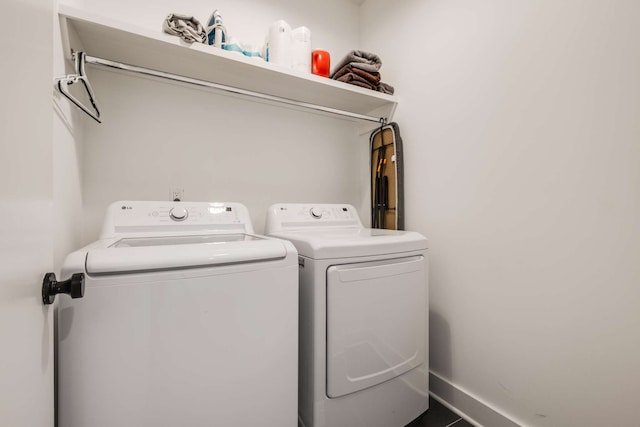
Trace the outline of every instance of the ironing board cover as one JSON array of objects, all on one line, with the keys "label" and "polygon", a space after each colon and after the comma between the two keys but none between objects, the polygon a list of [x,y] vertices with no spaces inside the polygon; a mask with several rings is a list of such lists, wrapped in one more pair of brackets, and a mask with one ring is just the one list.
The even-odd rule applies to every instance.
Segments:
[{"label": "ironing board cover", "polygon": [[371,228],[404,230],[404,193],[402,141],[398,124],[392,122],[373,131],[370,137],[371,198]]}]

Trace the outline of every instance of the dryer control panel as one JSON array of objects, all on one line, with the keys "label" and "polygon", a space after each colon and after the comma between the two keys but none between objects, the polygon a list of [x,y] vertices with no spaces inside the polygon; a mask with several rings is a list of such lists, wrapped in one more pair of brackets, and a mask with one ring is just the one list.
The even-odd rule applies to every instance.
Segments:
[{"label": "dryer control panel", "polygon": [[275,204],[270,207],[267,216],[267,224],[266,229],[272,232],[280,230],[297,229],[311,227],[363,227],[357,212],[355,208],[351,205],[345,204]]},{"label": "dryer control panel", "polygon": [[118,201],[109,206],[100,238],[107,238],[123,234],[157,232],[186,234],[208,232],[240,232],[250,234],[254,233],[249,213],[246,207],[240,203],[226,202],[162,202],[140,201]]}]

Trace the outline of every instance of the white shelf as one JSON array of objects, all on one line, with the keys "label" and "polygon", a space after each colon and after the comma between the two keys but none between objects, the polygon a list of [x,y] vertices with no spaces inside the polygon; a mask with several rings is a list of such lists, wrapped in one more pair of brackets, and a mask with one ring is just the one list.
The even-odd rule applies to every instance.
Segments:
[{"label": "white shelf", "polygon": [[159,30],[155,31],[91,14],[85,11],[60,4],[59,13],[66,51],[70,56],[71,50],[83,51],[88,55],[117,62],[155,70],[299,102],[352,113],[376,117],[386,117],[390,122],[397,104],[396,97],[310,74],[291,70],[256,59],[249,58],[235,52],[226,51],[203,44],[183,42],[179,37],[168,35]]}]

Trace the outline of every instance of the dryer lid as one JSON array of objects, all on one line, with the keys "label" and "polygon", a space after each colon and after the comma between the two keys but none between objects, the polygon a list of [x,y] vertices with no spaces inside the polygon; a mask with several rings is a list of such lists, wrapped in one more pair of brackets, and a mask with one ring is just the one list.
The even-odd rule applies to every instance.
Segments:
[{"label": "dryer lid", "polygon": [[282,241],[238,233],[224,235],[161,236],[142,238],[123,238],[108,247],[91,249],[87,253],[85,264],[87,273],[97,275],[192,268],[224,265],[281,259],[286,257],[287,249]]},{"label": "dryer lid", "polygon": [[265,234],[291,241],[301,255],[314,259],[326,259],[383,255],[427,250],[427,239],[417,232],[377,229],[371,229],[363,227],[355,208],[347,204],[294,204],[274,204],[268,209]]},{"label": "dryer lid", "polygon": [[351,227],[347,228],[335,228],[282,231],[270,235],[291,241],[301,255],[314,259],[324,259],[371,256],[418,251],[423,251],[427,249],[427,239],[417,232]]}]

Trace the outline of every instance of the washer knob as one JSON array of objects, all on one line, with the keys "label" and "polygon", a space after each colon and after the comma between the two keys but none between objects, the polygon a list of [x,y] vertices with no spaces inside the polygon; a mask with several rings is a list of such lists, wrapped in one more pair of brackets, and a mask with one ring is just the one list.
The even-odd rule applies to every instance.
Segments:
[{"label": "washer knob", "polygon": [[322,212],[315,208],[311,208],[309,212],[310,212],[311,216],[317,219],[323,218],[322,217]]},{"label": "washer knob", "polygon": [[185,220],[188,216],[188,212],[186,208],[180,207],[175,207],[170,210],[169,215],[172,220],[177,221],[181,221]]}]

